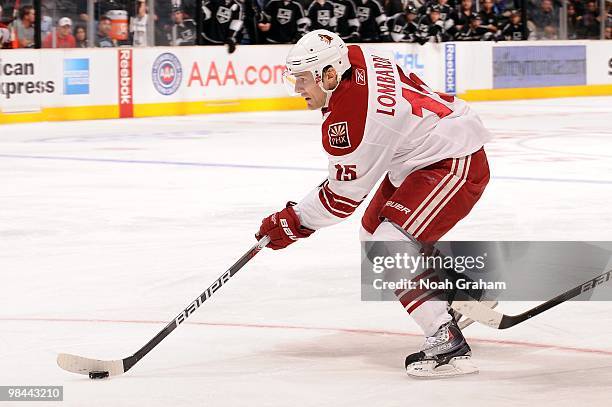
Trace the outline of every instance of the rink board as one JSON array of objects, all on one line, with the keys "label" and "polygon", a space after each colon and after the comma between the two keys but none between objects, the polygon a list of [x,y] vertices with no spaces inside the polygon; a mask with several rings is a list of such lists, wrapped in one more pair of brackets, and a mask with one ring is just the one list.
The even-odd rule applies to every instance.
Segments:
[{"label": "rink board", "polygon": [[[249,111],[305,109],[305,104],[300,98],[288,97],[282,82],[283,62],[290,46],[240,46],[235,54],[228,55],[224,47],[161,47],[137,49],[93,49],[15,50],[2,52],[0,74],[2,93],[0,97],[0,123],[140,117]],[[612,43],[608,41],[557,41],[553,42],[487,43],[453,43],[417,45],[411,44],[374,44],[375,48],[393,51],[397,64],[416,73],[435,89],[455,94],[468,100],[495,100],[605,95],[612,95]]]}]

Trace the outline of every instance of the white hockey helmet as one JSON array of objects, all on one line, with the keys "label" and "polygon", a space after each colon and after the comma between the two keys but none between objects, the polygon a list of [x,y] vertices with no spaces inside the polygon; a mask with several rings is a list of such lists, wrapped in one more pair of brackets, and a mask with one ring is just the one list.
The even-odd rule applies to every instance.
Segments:
[{"label": "white hockey helmet", "polygon": [[328,66],[332,66],[336,70],[338,77],[338,84],[342,76],[350,67],[347,47],[343,40],[336,34],[327,30],[319,29],[306,34],[292,47],[287,56],[286,61],[287,70],[284,76],[285,83],[291,93],[295,94],[295,74],[303,72],[311,72],[314,79],[327,94],[334,90],[327,90],[323,88],[322,79],[323,70]]}]

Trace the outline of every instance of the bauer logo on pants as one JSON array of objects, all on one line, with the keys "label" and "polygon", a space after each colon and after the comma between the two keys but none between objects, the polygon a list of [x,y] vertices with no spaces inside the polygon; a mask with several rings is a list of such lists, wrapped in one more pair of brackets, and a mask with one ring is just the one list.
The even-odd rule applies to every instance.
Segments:
[{"label": "bauer logo on pants", "polygon": [[152,78],[155,89],[162,95],[173,95],[178,89],[182,80],[182,67],[178,58],[173,53],[164,53],[157,57],[153,64],[152,73]]},{"label": "bauer logo on pants", "polygon": [[349,148],[351,147],[348,130],[348,126],[347,122],[338,122],[330,125],[328,130],[329,142],[331,147],[344,149],[345,148]]}]

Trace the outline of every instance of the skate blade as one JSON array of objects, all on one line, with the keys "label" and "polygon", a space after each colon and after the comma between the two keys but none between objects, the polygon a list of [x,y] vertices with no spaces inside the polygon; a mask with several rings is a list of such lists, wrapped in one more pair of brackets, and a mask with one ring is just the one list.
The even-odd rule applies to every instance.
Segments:
[{"label": "skate blade", "polygon": [[413,363],[406,367],[407,374],[412,377],[417,378],[441,378],[465,375],[478,373],[479,371],[478,367],[472,363],[470,356],[462,356],[451,359],[448,364],[443,365],[436,367],[436,361],[425,361]]}]

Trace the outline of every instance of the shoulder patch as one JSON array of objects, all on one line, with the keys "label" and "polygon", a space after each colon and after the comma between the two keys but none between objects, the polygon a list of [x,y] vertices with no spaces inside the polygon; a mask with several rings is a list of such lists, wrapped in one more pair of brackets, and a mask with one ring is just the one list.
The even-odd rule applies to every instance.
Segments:
[{"label": "shoulder patch", "polygon": [[359,85],[366,85],[366,74],[364,69],[360,68],[356,68],[355,71],[355,82]]},{"label": "shoulder patch", "polygon": [[335,123],[329,125],[328,130],[329,143],[331,147],[335,148],[344,149],[351,147],[350,139],[348,129],[348,123],[345,121],[341,122]]}]

